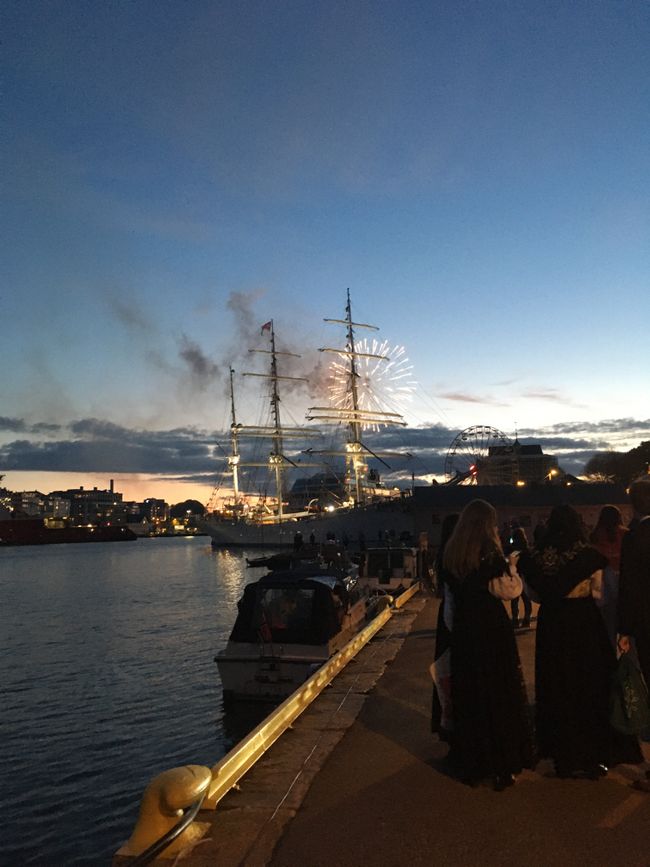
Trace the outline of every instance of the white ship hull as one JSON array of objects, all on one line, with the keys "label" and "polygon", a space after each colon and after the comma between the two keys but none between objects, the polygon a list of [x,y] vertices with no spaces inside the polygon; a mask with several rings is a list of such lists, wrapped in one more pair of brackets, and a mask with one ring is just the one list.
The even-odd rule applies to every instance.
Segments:
[{"label": "white ship hull", "polygon": [[409,501],[395,501],[376,504],[332,513],[325,513],[297,519],[289,519],[274,523],[263,524],[242,519],[237,521],[206,517],[202,523],[202,529],[210,535],[213,547],[221,548],[238,547],[260,548],[292,547],[296,533],[300,532],[306,544],[313,532],[317,543],[325,542],[329,533],[333,533],[337,541],[344,543],[346,538],[356,547],[361,539],[370,544],[388,540],[398,542],[403,534],[408,534],[415,541],[414,515]]},{"label": "white ship hull", "polygon": [[327,645],[319,647],[309,646],[292,646],[287,654],[282,646],[278,647],[275,656],[260,656],[259,645],[249,645],[244,644],[237,646],[229,645],[216,659],[224,695],[228,699],[245,698],[249,700],[282,700],[292,693],[320,667],[330,658],[330,650]]}]

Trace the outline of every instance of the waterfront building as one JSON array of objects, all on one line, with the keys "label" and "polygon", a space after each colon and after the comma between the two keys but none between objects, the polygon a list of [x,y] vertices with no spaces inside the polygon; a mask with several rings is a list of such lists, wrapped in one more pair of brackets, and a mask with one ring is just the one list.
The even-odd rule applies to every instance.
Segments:
[{"label": "waterfront building", "polygon": [[543,453],[541,445],[537,444],[522,445],[516,438],[513,444],[490,446],[487,456],[478,460],[476,466],[476,478],[478,485],[509,485],[541,483],[561,474],[557,457]]},{"label": "waterfront building", "polygon": [[69,514],[74,523],[81,524],[116,524],[127,525],[127,508],[123,501],[123,495],[114,490],[112,479],[108,490],[102,490],[95,487],[91,489],[80,488],[52,492],[51,496],[55,496],[69,502]]},{"label": "waterfront building", "polygon": [[511,485],[473,485],[416,487],[413,492],[413,508],[415,529],[416,533],[426,532],[431,544],[435,546],[439,543],[441,523],[447,514],[458,513],[473,499],[484,499],[496,508],[499,526],[517,524],[525,529],[530,540],[536,527],[546,521],[553,507],[562,504],[571,505],[580,513],[588,529],[592,529],[596,524],[601,508],[608,503],[618,507],[622,514],[624,523],[628,524],[632,517],[632,510],[624,486],[607,483],[588,483],[577,480],[568,480],[562,483]]},{"label": "waterfront building", "polygon": [[63,518],[68,517],[70,510],[70,504],[68,500],[54,494],[45,494],[35,490],[34,491],[8,492],[5,504],[9,511],[21,516]]}]

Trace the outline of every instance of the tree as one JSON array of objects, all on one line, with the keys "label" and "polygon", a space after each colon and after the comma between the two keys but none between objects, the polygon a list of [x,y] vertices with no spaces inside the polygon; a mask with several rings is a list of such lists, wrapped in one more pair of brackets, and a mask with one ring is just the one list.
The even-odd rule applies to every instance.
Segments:
[{"label": "tree", "polygon": [[618,483],[627,484],[635,478],[648,472],[650,464],[650,441],[644,441],[637,447],[625,453],[612,451],[596,453],[587,463],[585,467],[585,474],[592,476],[605,476]]},{"label": "tree", "polygon": [[205,512],[205,507],[198,501],[189,499],[170,507],[170,518],[185,518],[188,514],[193,515],[198,515],[202,516]]}]

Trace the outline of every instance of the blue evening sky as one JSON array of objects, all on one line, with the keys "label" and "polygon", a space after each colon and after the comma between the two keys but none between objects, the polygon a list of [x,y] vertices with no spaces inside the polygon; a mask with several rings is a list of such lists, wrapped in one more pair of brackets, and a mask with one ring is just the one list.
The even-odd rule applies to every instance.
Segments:
[{"label": "blue evening sky", "polygon": [[[346,287],[351,289],[355,319],[379,325],[382,338],[406,347],[418,386],[405,414],[411,428],[435,428],[441,443],[470,425],[485,424],[537,441],[576,464],[596,448],[629,448],[649,437],[650,301],[650,7],[647,2],[529,2],[423,2],[188,0],[6,0],[3,9],[3,275],[0,293],[0,469],[10,487],[54,487],[67,472],[118,476],[127,492],[129,479],[209,472],[205,445],[228,423],[227,366],[251,370],[247,349],[264,346],[258,327],[272,317],[281,346],[304,355],[299,367],[312,378],[311,392],[296,390],[284,400],[289,419],[301,422],[325,375],[319,347],[339,345],[341,336],[323,317],[343,317]],[[259,411],[246,380],[241,384],[240,413],[251,417]]]}]

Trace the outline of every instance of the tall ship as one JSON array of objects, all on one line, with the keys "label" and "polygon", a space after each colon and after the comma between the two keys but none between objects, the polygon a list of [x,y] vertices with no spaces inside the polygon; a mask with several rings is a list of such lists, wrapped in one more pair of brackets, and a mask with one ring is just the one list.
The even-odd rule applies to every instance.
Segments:
[{"label": "tall ship", "polygon": [[[344,318],[324,321],[345,328],[345,345],[341,347],[323,347],[319,351],[337,355],[339,372],[345,380],[345,399],[337,404],[309,407],[306,420],[333,426],[344,432],[343,442],[333,449],[304,448],[307,462],[285,454],[287,440],[320,438],[320,431],[310,427],[287,427],[282,424],[280,391],[284,381],[305,382],[305,378],[282,375],[278,369],[286,355],[297,359],[296,354],[277,350],[273,320],[262,326],[262,335],[268,333],[269,347],[250,351],[267,355],[269,372],[243,374],[263,378],[270,386],[270,424],[249,426],[238,424],[235,405],[234,370],[230,370],[231,423],[230,428],[230,453],[227,459],[232,495],[207,514],[202,528],[211,536],[213,547],[287,547],[309,541],[323,542],[332,537],[359,545],[379,539],[409,539],[413,533],[413,515],[403,492],[382,486],[378,471],[369,467],[369,460],[387,466],[385,458],[406,456],[402,453],[373,451],[362,439],[363,429],[369,426],[405,426],[400,413],[362,407],[358,388],[360,359],[373,359],[379,365],[389,361],[388,356],[364,350],[355,340],[355,329],[378,330],[376,326],[353,321],[349,289]],[[338,486],[337,493],[326,498],[304,494],[299,508],[289,506],[287,475],[289,469],[323,468],[333,458],[342,470],[335,474]],[[265,438],[271,443],[268,458],[265,462],[243,461],[239,441],[244,437]],[[272,492],[270,496],[246,490],[245,473],[249,467],[267,467],[272,480]],[[302,479],[305,489],[309,490],[309,479]]]}]

